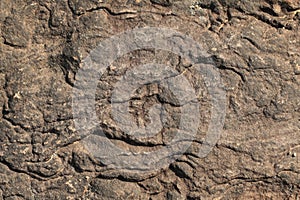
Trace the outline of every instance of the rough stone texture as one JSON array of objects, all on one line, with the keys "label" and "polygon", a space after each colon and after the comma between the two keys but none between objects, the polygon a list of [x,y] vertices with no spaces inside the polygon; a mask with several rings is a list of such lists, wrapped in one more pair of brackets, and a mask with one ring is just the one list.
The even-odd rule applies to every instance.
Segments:
[{"label": "rough stone texture", "polygon": [[[177,1],[171,0],[25,0],[0,0],[0,54],[0,194],[0,199],[190,199],[299,199],[300,189],[300,122],[300,2],[296,0],[245,1],[221,0]],[[116,60],[99,81],[95,98],[97,103],[96,108],[100,124],[108,138],[123,148],[138,152],[160,147],[170,141],[173,129],[177,127],[180,120],[180,112],[175,98],[158,84],[149,84],[138,89],[130,100],[130,112],[140,126],[147,124],[147,110],[156,103],[161,103],[169,115],[165,118],[164,131],[160,134],[143,140],[124,134],[110,116],[110,98],[115,84],[127,70],[141,64],[154,62],[170,66],[189,79],[199,97],[202,127],[188,151],[168,167],[150,173],[132,174],[110,168],[95,158],[84,147],[81,137],[74,126],[72,111],[72,90],[83,59],[103,40],[123,31],[145,26],[164,27],[171,28],[189,36],[202,45],[212,57],[221,74],[227,95],[226,119],[221,138],[206,158],[196,157],[197,148],[203,141],[210,115],[209,110],[210,104],[202,78],[195,75],[193,65],[173,53],[151,49],[146,49],[133,52]]]}]

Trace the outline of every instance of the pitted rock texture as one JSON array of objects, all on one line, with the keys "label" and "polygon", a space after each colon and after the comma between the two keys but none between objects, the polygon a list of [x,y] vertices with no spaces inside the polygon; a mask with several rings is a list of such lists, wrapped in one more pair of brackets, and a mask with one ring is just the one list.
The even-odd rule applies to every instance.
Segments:
[{"label": "pitted rock texture", "polygon": [[[0,199],[156,199],[299,199],[300,189],[300,60],[300,2],[296,0],[237,1],[213,0],[125,0],[0,0],[0,104]],[[175,70],[180,74],[170,78],[175,80],[179,76],[186,77],[195,90],[201,116],[201,126],[189,149],[174,162],[164,168],[145,173],[128,173],[128,169],[115,169],[89,152],[83,142],[83,138],[75,128],[72,110],[72,94],[77,73],[82,67],[82,62],[100,42],[117,34],[140,27],[159,27],[172,29],[193,38],[210,55],[221,75],[226,93],[226,118],[221,137],[210,153],[204,158],[198,158],[197,153],[204,140],[210,118],[210,99],[204,81],[195,72],[195,67],[187,60],[171,52],[155,49],[141,49],[118,58],[105,72],[99,81],[95,96],[96,104],[95,108],[100,127],[113,144],[132,152],[146,152],[161,148],[173,139],[175,130],[180,122],[180,106],[173,94],[157,82],[145,85],[137,89],[125,103],[129,103],[129,111],[135,124],[142,127],[149,125],[149,109],[156,104],[161,104],[165,112],[161,117],[163,128],[159,133],[148,138],[137,138],[123,132],[111,116],[111,97],[115,86],[122,76],[135,67],[148,63],[159,63]]]}]

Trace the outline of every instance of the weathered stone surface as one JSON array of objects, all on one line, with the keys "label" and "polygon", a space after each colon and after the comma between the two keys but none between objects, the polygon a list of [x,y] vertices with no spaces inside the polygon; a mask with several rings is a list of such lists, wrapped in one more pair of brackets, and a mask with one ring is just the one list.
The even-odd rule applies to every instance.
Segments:
[{"label": "weathered stone surface", "polygon": [[101,180],[95,179],[94,181],[90,183],[91,196],[87,195],[86,198],[103,199],[145,199],[149,198],[148,195],[144,194],[142,190],[136,184],[132,183],[127,183],[117,180]]},{"label": "weathered stone surface", "polygon": [[26,47],[28,44],[30,38],[28,30],[27,31],[28,28],[21,19],[17,19],[14,17],[7,17],[4,21],[2,27],[2,31],[4,39],[6,44],[17,47]]},{"label": "weathered stone surface", "polygon": [[[74,0],[0,0],[0,7],[0,175],[0,199],[187,199],[298,199],[300,192],[300,147],[300,32],[300,4],[298,0],[261,1],[187,0],[182,1],[172,0]],[[226,114],[223,130],[217,144],[211,147],[209,154],[203,158],[199,152],[204,145],[209,146],[206,136],[212,114],[212,99],[217,93],[210,93],[204,74],[200,74],[196,64],[192,60],[163,49],[143,48],[120,56],[104,70],[96,85],[95,95],[88,93],[90,99],[96,99],[93,108],[97,114],[98,127],[91,130],[93,138],[100,137],[100,140],[89,140],[80,131],[75,122],[73,102],[74,91],[86,92],[76,88],[80,72],[84,67],[85,59],[99,43],[113,36],[140,27],[153,27],[170,28],[190,37],[202,46],[205,56],[197,61],[212,63],[211,69],[217,69],[223,81],[223,88],[226,92],[226,109],[217,111]],[[173,72],[162,80],[141,84],[128,96],[128,90],[148,77],[157,77],[165,73],[168,69]],[[199,122],[193,114],[182,118],[183,109],[189,107],[199,111]],[[113,113],[112,104],[129,107],[127,114],[122,108],[117,121]],[[182,155],[165,155],[169,151],[174,153],[183,145],[192,143]],[[119,53],[111,47],[104,52],[92,52],[109,56]],[[141,152],[146,154],[157,150],[154,159],[142,159]],[[129,81],[122,90],[116,92],[116,86],[123,81]],[[137,67],[150,63],[157,63],[151,69]],[[136,37],[135,44],[143,43],[148,39]],[[111,145],[96,143],[107,137]],[[124,131],[122,124],[128,129],[135,127],[138,131]],[[146,164],[157,169],[151,171],[145,171]],[[166,165],[161,163],[171,158],[175,159]],[[118,147],[121,151],[112,151],[111,146]],[[79,118],[92,110],[84,110]],[[191,135],[195,128],[198,134]],[[130,162],[135,162],[135,167],[130,166]],[[161,165],[151,162],[159,160]],[[180,43],[182,38],[178,37],[176,41]],[[118,93],[117,99],[111,98]],[[172,144],[172,148],[163,149]],[[126,167],[119,167],[120,162]],[[208,83],[214,85],[216,80]],[[136,69],[144,69],[137,73]],[[184,79],[191,85],[185,84]]]}]

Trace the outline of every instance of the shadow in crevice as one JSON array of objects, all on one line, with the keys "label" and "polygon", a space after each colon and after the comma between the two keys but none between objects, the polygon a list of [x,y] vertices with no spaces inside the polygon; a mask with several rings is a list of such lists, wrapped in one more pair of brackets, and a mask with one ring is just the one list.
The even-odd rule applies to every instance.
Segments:
[{"label": "shadow in crevice", "polygon": [[65,81],[70,85],[73,87],[74,85],[75,80],[75,76],[78,71],[80,64],[80,60],[78,52],[74,46],[70,43],[67,43],[62,51],[62,53],[57,55],[52,55],[48,57],[48,63],[50,67],[55,68],[59,67],[63,73],[65,77]]}]

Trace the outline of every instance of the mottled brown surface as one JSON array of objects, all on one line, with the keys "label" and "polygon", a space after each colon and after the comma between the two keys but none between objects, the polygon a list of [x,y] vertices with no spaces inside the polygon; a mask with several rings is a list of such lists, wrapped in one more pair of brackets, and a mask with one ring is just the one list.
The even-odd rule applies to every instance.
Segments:
[{"label": "mottled brown surface", "polygon": [[[229,0],[184,1],[172,0],[32,0],[0,0],[0,7],[0,95],[0,199],[10,200],[19,199],[225,199],[299,199],[300,189],[300,136],[300,3],[296,0],[237,1]],[[132,175],[109,169],[90,154],[82,145],[80,136],[75,129],[72,117],[72,89],[77,72],[81,67],[81,62],[98,43],[111,36],[133,28],[146,26],[163,27],[170,28],[192,37],[196,41],[212,56],[222,77],[227,95],[226,118],[221,138],[206,158],[197,158],[195,154],[207,127],[209,102],[204,89],[199,92],[203,126],[190,149],[174,163],[164,169],[149,173]],[[135,151],[158,147],[168,141],[168,132],[143,141],[128,137],[119,130],[109,116],[109,97],[116,81],[128,69],[143,63],[153,62],[167,64],[186,76],[194,87],[203,88],[200,78],[195,75],[193,67],[182,58],[169,52],[149,49],[132,52],[117,60],[100,81],[96,95],[97,103],[96,109],[103,129],[108,137],[121,147]],[[146,110],[154,103],[163,103],[167,111],[172,115],[166,130],[171,130],[178,122],[178,113],[172,97],[153,83],[141,89],[131,101],[131,112],[140,123],[147,123]]]}]

